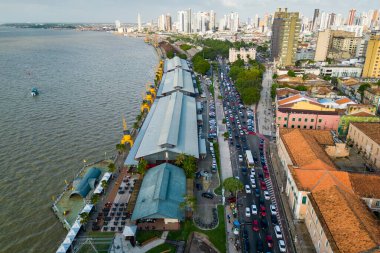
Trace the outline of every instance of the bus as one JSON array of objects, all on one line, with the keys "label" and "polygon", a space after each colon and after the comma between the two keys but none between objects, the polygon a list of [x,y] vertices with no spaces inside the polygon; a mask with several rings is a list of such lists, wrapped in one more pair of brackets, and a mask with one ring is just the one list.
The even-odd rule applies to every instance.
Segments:
[{"label": "bus", "polygon": [[250,167],[254,166],[254,160],[252,154],[250,150],[246,150],[245,153],[245,157],[247,162],[247,166]]}]

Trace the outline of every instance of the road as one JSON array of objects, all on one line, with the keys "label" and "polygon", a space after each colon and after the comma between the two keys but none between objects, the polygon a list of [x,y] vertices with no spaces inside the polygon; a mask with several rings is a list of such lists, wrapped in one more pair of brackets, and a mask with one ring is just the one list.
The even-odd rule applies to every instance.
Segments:
[{"label": "road", "polygon": [[[229,142],[231,162],[233,175],[238,177],[244,185],[252,185],[248,173],[242,173],[241,167],[247,167],[246,161],[244,157],[244,149],[251,150],[256,162],[255,168],[256,172],[255,180],[257,188],[260,188],[260,182],[264,181],[270,196],[270,200],[265,200],[263,193],[263,189],[260,189],[259,195],[255,195],[255,189],[251,189],[252,193],[247,193],[243,192],[238,195],[239,211],[239,220],[242,224],[241,235],[242,239],[245,230],[248,235],[248,245],[244,239],[240,244],[243,245],[243,252],[256,252],[261,241],[264,246],[263,252],[280,252],[274,230],[274,223],[272,223],[272,219],[281,226],[286,245],[288,245],[289,237],[286,230],[282,224],[284,219],[282,210],[277,210],[276,218],[271,218],[269,205],[274,204],[279,209],[277,205],[278,193],[272,188],[271,177],[264,177],[263,165],[270,166],[266,159],[265,145],[268,145],[267,139],[262,135],[240,133],[238,125],[235,121],[239,120],[242,129],[247,127],[247,108],[239,108],[239,95],[228,78],[226,64],[221,60],[219,61],[220,71],[224,78],[220,74],[221,86],[220,92],[223,98],[224,112],[228,119],[232,113],[235,123],[230,120],[230,127],[227,127],[231,134],[232,138]],[[271,126],[270,115],[266,115],[265,110],[271,109],[271,104],[270,97],[267,100],[267,94],[270,96],[271,76],[271,72],[267,72],[263,78],[262,105],[258,107],[258,121],[261,128],[265,135],[272,135],[270,126],[265,133],[266,125]],[[245,208],[255,204],[259,210],[260,205],[260,201],[263,206],[265,206],[266,216],[258,215],[245,216]],[[253,231],[252,226],[253,220],[258,220],[260,229],[258,232]],[[271,236],[273,240],[273,248],[269,248],[265,240],[267,235]],[[265,140],[262,149],[260,149],[260,139]],[[269,173],[272,177],[273,170],[268,166]],[[239,161],[239,155],[243,155],[243,162]],[[256,123],[253,131],[257,129]],[[265,228],[265,222],[268,228]],[[263,162],[259,161],[263,158]],[[262,174],[262,177],[257,176]],[[292,252],[288,249],[287,252]]]}]

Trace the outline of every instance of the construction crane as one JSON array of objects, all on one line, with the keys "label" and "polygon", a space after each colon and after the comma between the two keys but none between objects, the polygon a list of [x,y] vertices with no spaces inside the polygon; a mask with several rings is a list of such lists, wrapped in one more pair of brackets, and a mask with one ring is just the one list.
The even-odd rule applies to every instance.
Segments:
[{"label": "construction crane", "polygon": [[133,141],[130,131],[128,130],[126,121],[124,117],[125,116],[122,116],[123,126],[123,136],[120,143],[124,145],[124,144],[129,143],[131,148],[133,145]]}]

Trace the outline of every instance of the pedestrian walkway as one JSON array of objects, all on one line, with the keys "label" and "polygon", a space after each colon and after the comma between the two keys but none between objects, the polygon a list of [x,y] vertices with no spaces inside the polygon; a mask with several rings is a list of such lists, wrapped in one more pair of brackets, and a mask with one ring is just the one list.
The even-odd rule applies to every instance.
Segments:
[{"label": "pedestrian walkway", "polygon": [[122,234],[120,233],[116,233],[113,243],[113,244],[109,252],[112,253],[127,253],[125,252],[132,253],[143,253],[148,251],[164,243],[165,243],[168,233],[168,231],[164,231],[161,236],[161,237],[155,240],[151,241],[142,247],[138,246],[133,247],[130,243],[129,241],[125,240]]},{"label": "pedestrian walkway", "polygon": [[[227,236],[228,252],[230,253],[234,253],[241,252],[237,250],[235,246],[235,241],[237,237],[233,234],[233,223],[234,219],[233,216],[232,211],[229,205],[226,205],[225,208],[225,216],[226,214],[225,220],[226,224]],[[228,217],[230,217],[230,222],[228,222]],[[240,244],[240,240],[236,240],[239,242]]]}]

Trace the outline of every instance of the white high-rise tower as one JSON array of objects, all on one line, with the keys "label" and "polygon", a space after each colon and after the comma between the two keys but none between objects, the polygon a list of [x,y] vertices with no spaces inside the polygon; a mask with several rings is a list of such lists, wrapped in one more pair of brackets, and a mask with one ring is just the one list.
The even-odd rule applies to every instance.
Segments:
[{"label": "white high-rise tower", "polygon": [[139,12],[137,17],[138,25],[138,32],[141,32],[142,31],[141,26],[141,17]]}]

